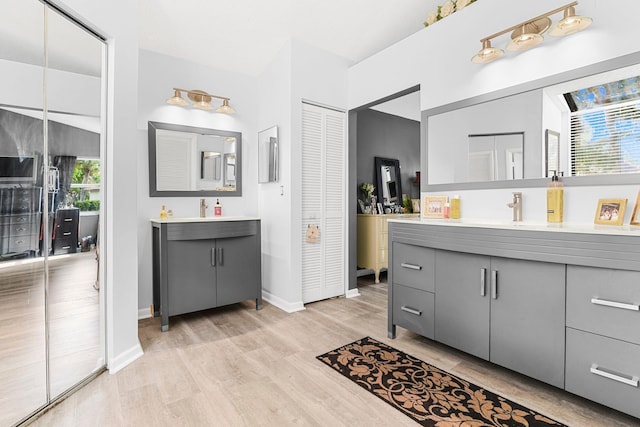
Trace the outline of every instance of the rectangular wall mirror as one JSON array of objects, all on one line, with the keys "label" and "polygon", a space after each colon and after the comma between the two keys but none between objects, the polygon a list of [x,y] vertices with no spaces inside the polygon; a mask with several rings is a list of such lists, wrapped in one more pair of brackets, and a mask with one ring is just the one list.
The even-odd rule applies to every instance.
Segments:
[{"label": "rectangular wall mirror", "polygon": [[155,122],[149,122],[148,127],[149,157],[149,185],[151,197],[167,196],[172,197],[236,196],[241,196],[241,156],[242,136],[240,132],[228,131]]},{"label": "rectangular wall mirror", "polygon": [[274,126],[258,133],[258,139],[259,154],[258,175],[258,183],[278,182],[279,167],[279,154],[278,127]]},{"label": "rectangular wall mirror", "polygon": [[399,160],[379,157],[375,157],[375,164],[377,185],[376,190],[378,200],[384,207],[389,206],[402,205],[402,191],[400,169]]}]

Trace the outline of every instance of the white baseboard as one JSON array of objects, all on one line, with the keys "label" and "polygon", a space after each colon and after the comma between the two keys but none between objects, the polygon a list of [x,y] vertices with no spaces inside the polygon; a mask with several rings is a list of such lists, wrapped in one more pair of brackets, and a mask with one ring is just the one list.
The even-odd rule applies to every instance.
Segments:
[{"label": "white baseboard", "polygon": [[291,313],[304,310],[306,309],[301,301],[295,303],[291,303],[279,297],[273,295],[268,292],[263,290],[262,293],[262,298],[266,301],[280,309],[288,313]]},{"label": "white baseboard", "polygon": [[144,353],[141,346],[139,342],[137,344],[128,350],[116,356],[111,360],[109,360],[107,368],[108,368],[110,374],[114,374],[142,356]]},{"label": "white baseboard", "polygon": [[354,288],[356,289],[349,289],[345,294],[346,298],[349,298],[358,297],[361,295],[358,290],[358,288]]},{"label": "white baseboard", "polygon": [[147,318],[151,318],[152,316],[150,308],[146,307],[148,308],[139,308],[138,313],[138,320],[147,319]]}]

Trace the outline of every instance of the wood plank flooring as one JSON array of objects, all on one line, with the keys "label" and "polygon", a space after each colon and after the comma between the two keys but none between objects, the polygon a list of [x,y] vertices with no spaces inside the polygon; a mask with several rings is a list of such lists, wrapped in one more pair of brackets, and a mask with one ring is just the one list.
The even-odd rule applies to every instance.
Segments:
[{"label": "wood plank flooring", "polygon": [[307,305],[304,311],[288,314],[266,303],[262,311],[256,311],[253,301],[171,318],[169,331],[161,334],[159,319],[147,319],[139,322],[139,336],[146,355],[115,374],[103,374],[35,421],[34,426],[291,426],[411,426],[417,424],[398,411],[316,360],[316,356],[367,335],[379,340],[569,425],[582,427],[639,426],[639,420],[482,361],[399,328],[397,339],[391,340],[386,337],[387,305],[387,283],[374,284],[372,276],[360,279],[360,297],[331,299]]}]

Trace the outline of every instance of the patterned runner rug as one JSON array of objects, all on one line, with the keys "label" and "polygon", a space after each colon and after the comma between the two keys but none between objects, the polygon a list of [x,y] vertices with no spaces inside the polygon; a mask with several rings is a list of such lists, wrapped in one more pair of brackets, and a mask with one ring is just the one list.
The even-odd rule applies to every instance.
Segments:
[{"label": "patterned runner rug", "polygon": [[412,418],[423,426],[446,427],[526,426],[531,427],[564,425],[442,370],[369,337],[366,337],[319,356],[318,359]]}]

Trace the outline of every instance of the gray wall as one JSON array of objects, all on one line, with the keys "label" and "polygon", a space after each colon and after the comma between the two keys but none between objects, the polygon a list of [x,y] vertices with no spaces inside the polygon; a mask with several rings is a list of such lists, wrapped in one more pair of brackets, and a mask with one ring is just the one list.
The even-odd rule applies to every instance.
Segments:
[{"label": "gray wall", "polygon": [[420,171],[420,122],[368,109],[357,112],[357,184],[356,193],[358,198],[362,198],[362,194],[359,189],[360,184],[364,182],[376,183],[374,157],[382,157],[394,159],[398,159],[400,164],[402,185],[402,192],[413,198],[419,198],[419,187],[413,185],[416,171]]},{"label": "gray wall", "polygon": [[[0,155],[25,155],[42,154],[43,146],[43,135],[42,120],[5,110],[0,109]],[[79,157],[100,158],[100,134],[49,120],[49,152],[51,156],[62,155],[70,155]]]}]

